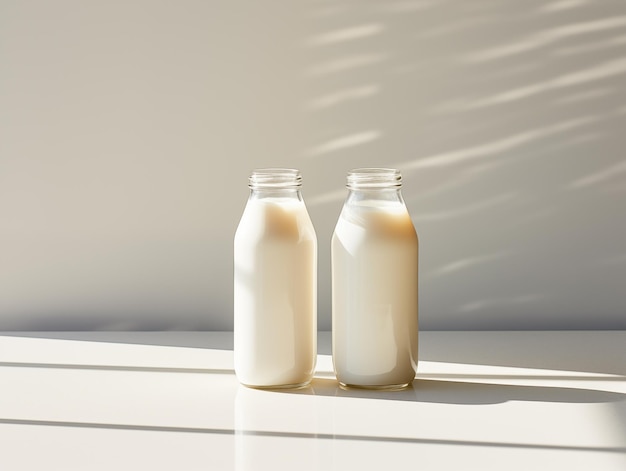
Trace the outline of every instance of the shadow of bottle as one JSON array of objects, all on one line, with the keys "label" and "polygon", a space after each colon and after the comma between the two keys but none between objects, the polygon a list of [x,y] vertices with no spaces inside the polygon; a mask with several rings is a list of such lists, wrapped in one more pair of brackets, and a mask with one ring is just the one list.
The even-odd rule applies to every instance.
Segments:
[{"label": "shadow of bottle", "polygon": [[[503,403],[509,401],[529,401],[563,403],[600,403],[617,402],[626,400],[626,394],[589,389],[546,386],[532,386],[522,385],[425,379],[416,379],[408,388],[398,391],[370,390],[351,388],[342,388],[335,379],[323,378],[314,378],[310,387],[315,395],[367,399],[405,401],[448,404],[471,404],[475,405]],[[301,393],[297,391],[281,391],[290,394]]]}]

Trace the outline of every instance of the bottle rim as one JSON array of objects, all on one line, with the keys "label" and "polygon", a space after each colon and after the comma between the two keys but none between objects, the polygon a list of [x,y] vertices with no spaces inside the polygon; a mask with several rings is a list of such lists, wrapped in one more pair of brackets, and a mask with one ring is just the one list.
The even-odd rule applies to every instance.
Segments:
[{"label": "bottle rim", "polygon": [[402,178],[401,173],[398,169],[388,168],[357,168],[348,172],[347,177],[347,189],[396,189],[402,187]]},{"label": "bottle rim", "polygon": [[249,178],[249,183],[248,185],[250,189],[299,189],[302,185],[302,177],[299,170],[287,168],[262,168],[260,169],[254,169]]}]

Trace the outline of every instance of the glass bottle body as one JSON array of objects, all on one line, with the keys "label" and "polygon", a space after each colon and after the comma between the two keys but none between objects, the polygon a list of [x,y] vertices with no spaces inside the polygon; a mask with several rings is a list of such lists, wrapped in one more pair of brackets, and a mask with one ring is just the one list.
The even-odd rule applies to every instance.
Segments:
[{"label": "glass bottle body", "polygon": [[[312,378],[316,362],[317,320],[317,242],[315,232],[300,192],[300,186],[288,180],[272,186],[253,181],[254,175],[264,171],[255,171],[251,178],[251,192],[234,238],[234,354],[236,375],[242,384],[254,387],[296,387],[308,384]],[[275,173],[281,169],[271,169]]]},{"label": "glass bottle body", "polygon": [[[332,239],[332,328],[333,362],[336,375],[341,385],[371,388],[403,388],[413,381],[417,367],[418,333],[418,237],[401,195],[399,182],[385,172],[379,186],[364,182],[348,184],[349,191]],[[381,172],[386,169],[360,169],[350,173],[371,175],[375,170]]]}]

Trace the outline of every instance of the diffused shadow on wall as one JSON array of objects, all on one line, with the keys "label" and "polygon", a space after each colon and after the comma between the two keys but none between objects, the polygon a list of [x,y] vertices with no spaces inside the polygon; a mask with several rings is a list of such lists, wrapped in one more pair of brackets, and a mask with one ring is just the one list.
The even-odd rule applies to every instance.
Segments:
[{"label": "diffused shadow on wall", "polygon": [[[7,109],[0,191],[0,327],[4,330],[226,330],[232,328],[232,237],[246,199],[245,179],[251,168],[272,165],[298,167],[304,175],[304,195],[319,238],[319,327],[330,330],[330,238],[345,195],[345,171],[361,166],[393,166],[403,170],[405,197],[421,238],[421,326],[426,329],[626,329],[626,158],[626,3],[622,1],[372,0],[288,0],[231,2],[150,4],[132,11],[120,4],[72,9],[70,4],[55,6],[40,24],[39,9],[15,7],[2,16],[9,39],[0,59],[8,63],[0,91]],[[109,41],[113,29],[129,32]]]},{"label": "diffused shadow on wall", "polygon": [[[313,191],[307,188],[307,202],[316,225],[321,220],[320,254],[327,252],[332,224],[327,213],[338,214],[345,192],[337,189],[343,180],[331,174],[357,166],[395,166],[404,171],[404,195],[421,238],[422,307],[421,324],[427,329],[547,329],[626,328],[623,282],[626,277],[626,206],[622,202],[626,193],[626,133],[626,6],[621,2],[554,2],[532,1],[515,4],[492,1],[464,2],[455,1],[429,2],[417,1],[311,2],[309,17],[310,31],[304,49],[312,66],[305,72],[310,98],[305,107],[316,136],[301,160],[305,173],[330,175]],[[329,262],[321,257],[321,293],[328,293]],[[324,329],[328,324],[329,300],[320,298]]]},{"label": "diffused shadow on wall", "polygon": [[497,332],[431,332],[420,337],[420,360],[436,362],[514,367],[548,370],[579,372],[614,375],[622,379],[626,378],[626,345],[623,332],[507,332],[501,334]]}]

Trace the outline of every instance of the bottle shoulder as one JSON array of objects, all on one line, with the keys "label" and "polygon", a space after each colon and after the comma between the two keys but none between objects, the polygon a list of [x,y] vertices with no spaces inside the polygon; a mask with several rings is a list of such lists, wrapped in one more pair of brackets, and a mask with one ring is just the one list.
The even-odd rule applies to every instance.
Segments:
[{"label": "bottle shoulder", "polygon": [[316,234],[305,206],[302,202],[288,203],[290,204],[267,202],[249,201],[244,210],[235,234],[235,241],[245,241],[249,243],[255,243],[263,241],[277,241],[297,243],[311,240],[316,241]]},{"label": "bottle shoulder", "polygon": [[392,208],[380,208],[344,207],[336,225],[333,238],[347,238],[359,240],[378,239],[387,239],[393,241],[418,241],[418,236],[409,214],[404,205],[399,205]]}]

